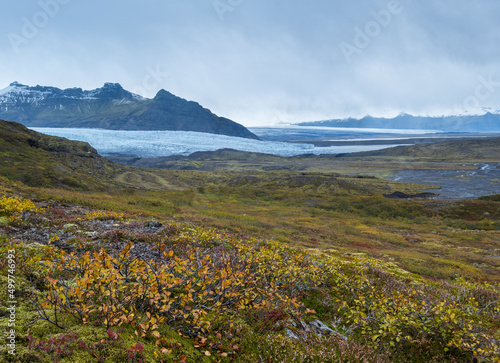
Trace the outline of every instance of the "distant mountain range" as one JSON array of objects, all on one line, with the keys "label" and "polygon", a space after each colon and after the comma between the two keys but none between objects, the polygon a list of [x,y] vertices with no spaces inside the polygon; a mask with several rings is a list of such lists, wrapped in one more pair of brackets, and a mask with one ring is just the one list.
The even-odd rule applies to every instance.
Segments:
[{"label": "distant mountain range", "polygon": [[157,130],[194,131],[255,139],[259,138],[243,126],[229,119],[217,116],[197,103],[180,98],[164,90],[160,90],[152,100],[125,90],[119,83],[107,83],[101,88],[85,91],[80,88],[63,89],[41,86],[31,87],[14,81],[7,88],[0,90],[0,118],[15,121],[31,127],[97,128],[117,130]]},{"label": "distant mountain range", "polygon": [[344,128],[371,128],[421,130],[434,130],[446,132],[500,132],[500,114],[489,112],[483,115],[444,116],[440,117],[418,116],[414,116],[407,114],[402,114],[394,118],[380,118],[369,116],[359,119],[352,118],[342,119],[336,119],[312,122],[305,122],[297,124],[303,126],[343,127]]}]

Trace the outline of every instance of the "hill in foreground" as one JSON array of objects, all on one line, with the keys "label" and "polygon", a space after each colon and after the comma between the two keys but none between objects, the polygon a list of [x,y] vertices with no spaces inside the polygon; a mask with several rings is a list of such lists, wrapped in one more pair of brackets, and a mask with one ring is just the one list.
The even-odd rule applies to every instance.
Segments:
[{"label": "hill in foreground", "polygon": [[113,173],[120,169],[118,165],[100,156],[95,149],[87,143],[67,140],[68,139],[44,135],[28,129],[24,126],[15,122],[0,120],[0,167],[2,177],[13,180],[17,180],[29,186],[38,187],[56,187],[76,189],[90,189],[103,188],[106,184],[105,180]]}]

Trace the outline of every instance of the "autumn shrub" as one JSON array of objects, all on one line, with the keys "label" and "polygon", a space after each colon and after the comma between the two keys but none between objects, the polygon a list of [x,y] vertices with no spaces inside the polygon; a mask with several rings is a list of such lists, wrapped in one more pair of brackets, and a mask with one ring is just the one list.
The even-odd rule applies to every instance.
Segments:
[{"label": "autumn shrub", "polygon": [[[173,332],[194,341],[206,357],[216,353],[220,358],[243,357],[276,361],[374,361],[387,359],[395,362],[418,361],[467,361],[478,359],[487,362],[499,361],[500,286],[496,283],[483,283],[462,279],[447,283],[429,281],[384,262],[367,257],[291,249],[275,241],[259,240],[210,228],[175,226],[164,226],[155,235],[133,229],[147,226],[146,222],[133,222],[131,230],[117,228],[97,235],[90,242],[99,246],[113,243],[113,248],[74,249],[4,240],[0,248],[0,257],[15,248],[19,275],[32,283],[32,306],[39,319],[65,330],[73,322],[108,330],[123,326],[130,335],[142,340],[122,350],[124,360],[139,362],[144,356],[144,342],[155,343],[156,354],[167,354],[172,348],[165,337]],[[57,340],[33,341],[33,355],[47,354],[55,360],[72,350],[79,351],[78,340]],[[342,341],[316,336],[295,328],[295,338],[286,335],[292,321],[305,322],[318,318],[338,333]],[[118,221],[121,216],[108,212],[89,212],[79,223],[93,227],[101,224],[100,219]],[[118,349],[119,341],[112,336],[103,343],[85,344],[96,354],[92,356],[99,361],[106,346]],[[19,199],[10,210],[34,212],[34,205]],[[54,215],[58,225],[70,218],[62,210]],[[352,224],[362,236],[372,231],[362,224]],[[259,346],[267,349],[255,355]],[[86,239],[84,232],[77,238]]]},{"label": "autumn shrub", "polygon": [[0,216],[4,216],[8,217],[9,223],[22,223],[22,220],[27,217],[31,213],[38,213],[43,212],[43,209],[37,208],[37,206],[30,200],[15,196],[11,197],[4,196],[0,197]]},{"label": "autumn shrub", "polygon": [[[256,247],[251,244],[242,244],[212,230],[206,231],[200,229],[193,232],[199,239],[192,245],[183,244],[182,249],[165,251],[159,260],[146,261],[129,254],[134,245],[130,244],[115,258],[103,251],[79,255],[62,253],[60,258],[47,264],[51,271],[47,279],[48,289],[37,296],[36,301],[41,317],[60,326],[55,316],[50,318],[44,311],[54,309],[72,315],[84,323],[95,321],[108,327],[124,324],[133,324],[141,335],[151,334],[157,335],[161,326],[178,329],[191,336],[210,329],[209,315],[226,312],[233,313],[249,308],[272,307],[284,303],[291,313],[300,306],[293,292],[308,283],[308,277],[301,274],[301,268],[293,263],[300,264],[304,257],[285,258],[280,251],[282,247],[276,244],[267,244]],[[218,243],[220,250],[209,253],[202,246]],[[225,250],[224,244],[231,244],[233,249]],[[70,278],[59,278],[66,273],[71,273]],[[186,231],[195,242],[192,231]],[[182,240],[187,237],[181,234],[178,239]]]},{"label": "autumn shrub", "polygon": [[421,287],[408,284],[408,277],[401,278],[382,269],[377,262],[366,258],[343,260],[336,257],[294,251],[279,244],[252,240],[245,241],[235,236],[209,229],[191,228],[178,231],[174,239],[177,243],[171,244],[157,257],[147,260],[131,253],[134,247],[131,242],[116,257],[103,251],[82,254],[64,253],[46,264],[48,268],[47,288],[37,294],[35,301],[41,318],[62,326],[52,311],[69,314],[86,323],[96,323],[107,328],[128,324],[134,326],[138,335],[160,337],[165,330],[175,330],[192,337],[202,334],[212,334],[214,316],[223,315],[233,317],[245,315],[256,333],[272,332],[279,323],[291,317],[301,316],[305,306],[300,301],[311,291],[315,291],[322,304],[328,307],[317,313],[326,321],[334,321],[339,330],[356,340],[365,342],[381,353],[389,349],[395,352],[420,352],[420,359],[430,359],[439,355],[450,358],[469,359],[475,356],[493,360],[499,353],[492,322],[498,320],[500,308],[494,286],[482,287],[491,293],[466,285],[448,286],[449,293],[437,292],[420,281]]},{"label": "autumn shrub", "polygon": [[[395,352],[402,351],[406,354],[409,350],[416,351],[416,347],[425,342],[427,349],[419,349],[423,355],[418,359],[429,359],[439,353],[451,358],[468,359],[477,356],[487,359],[497,359],[500,351],[497,341],[498,332],[495,336],[494,324],[500,317],[500,305],[497,294],[492,294],[485,310],[483,302],[478,302],[471,294],[471,290],[463,285],[458,288],[463,292],[453,291],[447,294],[430,289],[423,289],[409,285],[386,273],[382,273],[369,264],[364,266],[359,262],[342,263],[344,267],[340,273],[338,260],[336,264],[327,264],[329,279],[325,287],[330,295],[338,297],[330,302],[337,310],[343,325],[349,326],[353,334],[379,348],[393,347]],[[498,287],[492,287],[498,291]]]}]

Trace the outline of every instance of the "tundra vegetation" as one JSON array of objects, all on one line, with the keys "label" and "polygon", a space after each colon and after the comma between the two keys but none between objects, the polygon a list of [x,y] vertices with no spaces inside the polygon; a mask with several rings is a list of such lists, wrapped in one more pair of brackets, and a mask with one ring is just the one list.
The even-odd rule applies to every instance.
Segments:
[{"label": "tundra vegetation", "polygon": [[[382,197],[395,191],[418,192],[422,186],[335,173],[335,164],[330,171],[205,171],[153,170],[125,167],[105,161],[85,146],[58,139],[46,138],[4,125],[2,131],[16,137],[3,138],[0,151],[7,163],[0,165],[0,252],[2,321],[8,323],[8,275],[15,272],[16,319],[16,352],[12,356],[4,344],[0,349],[2,362],[445,362],[500,362],[500,246],[500,198],[493,196],[469,201],[401,200]],[[8,261],[12,250],[16,252],[15,271]]]}]

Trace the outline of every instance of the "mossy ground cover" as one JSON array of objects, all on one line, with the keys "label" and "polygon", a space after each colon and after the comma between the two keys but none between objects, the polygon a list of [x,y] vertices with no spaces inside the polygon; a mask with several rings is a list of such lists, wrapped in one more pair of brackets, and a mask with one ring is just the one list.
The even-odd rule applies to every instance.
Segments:
[{"label": "mossy ground cover", "polygon": [[[494,200],[442,205],[429,201],[400,201],[333,188],[327,194],[324,183],[290,181],[279,187],[271,178],[267,187],[239,184],[180,191],[121,190],[110,193],[31,188],[3,182],[3,204],[3,254],[12,249],[17,250],[19,304],[16,326],[18,337],[17,360],[70,361],[293,361],[441,361],[496,360],[499,322],[498,267],[494,254],[498,253],[497,206]],[[340,335],[322,338],[297,328],[296,321],[307,321],[317,317]],[[462,220],[481,222],[486,212],[494,227],[470,229],[468,224],[452,226]],[[185,279],[174,283],[158,272],[184,265],[187,270],[174,275]],[[210,306],[210,290],[218,297],[222,285],[229,302]],[[213,276],[212,272],[240,266],[250,263],[241,276],[236,269],[225,276]],[[164,222],[160,231],[147,227],[152,218]],[[120,257],[129,242],[139,254]],[[139,277],[121,281],[126,271]],[[301,339],[288,338],[288,329]],[[130,291],[143,291],[146,295],[135,296]],[[99,291],[110,301],[96,298]],[[32,198],[36,203],[23,199],[17,194]],[[5,359],[16,360],[3,351]],[[179,259],[169,266],[169,258]],[[33,229],[46,232],[30,234]]]},{"label": "mossy ground cover", "polygon": [[262,238],[273,238],[294,247],[328,249],[334,249],[346,253],[360,253],[398,263],[402,267],[431,278],[453,279],[459,276],[492,280],[499,280],[499,202],[494,200],[446,202],[427,200],[396,200],[384,198],[380,193],[390,193],[397,189],[410,193],[418,191],[418,185],[402,184],[372,179],[336,176],[331,174],[282,172],[249,174],[175,171],[171,177],[179,180],[183,184],[193,172],[193,187],[174,190],[119,189],[106,192],[85,192],[21,187],[26,194],[38,199],[49,199],[67,203],[77,203],[91,207],[130,213],[139,213],[157,218],[169,218],[173,221],[189,221],[196,224],[250,234]]}]

